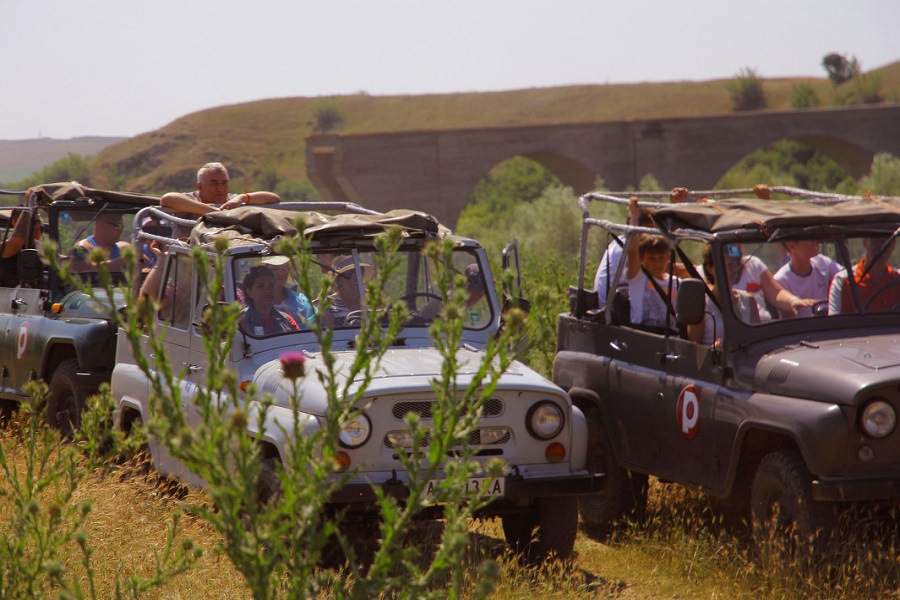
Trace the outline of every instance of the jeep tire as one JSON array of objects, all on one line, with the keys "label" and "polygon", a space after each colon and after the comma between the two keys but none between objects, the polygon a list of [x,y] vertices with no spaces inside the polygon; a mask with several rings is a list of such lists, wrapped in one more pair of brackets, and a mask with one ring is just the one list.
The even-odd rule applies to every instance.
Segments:
[{"label": "jeep tire", "polygon": [[578,496],[579,511],[585,531],[591,537],[602,540],[627,518],[642,519],[646,512],[648,481],[647,475],[632,472],[620,466],[615,459],[609,437],[603,425],[595,419],[589,426],[587,468],[589,473],[605,473],[601,491]]},{"label": "jeep tire", "polygon": [[751,513],[754,537],[758,544],[777,537],[786,542],[790,538],[803,545],[814,544],[828,533],[834,522],[832,507],[812,499],[812,478],[798,450],[789,449],[776,451],[767,455],[760,461],[751,487]]},{"label": "jeep tire", "polygon": [[47,403],[45,419],[49,425],[59,430],[63,437],[70,438],[80,426],[82,413],[88,392],[79,385],[77,380],[78,364],[77,359],[69,359],[60,363],[53,372],[48,389]]},{"label": "jeep tire", "polygon": [[533,511],[502,516],[502,525],[507,542],[527,562],[533,565],[541,564],[552,555],[560,559],[566,559],[572,553],[577,532],[578,504],[576,496],[560,496],[554,497],[537,498],[534,502]]}]

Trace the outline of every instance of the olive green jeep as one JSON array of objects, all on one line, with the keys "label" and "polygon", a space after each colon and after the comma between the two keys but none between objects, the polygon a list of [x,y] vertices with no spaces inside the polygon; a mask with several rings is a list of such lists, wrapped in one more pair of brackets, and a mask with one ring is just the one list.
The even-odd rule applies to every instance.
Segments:
[{"label": "olive green jeep", "polygon": [[[579,281],[571,291],[571,311],[560,316],[553,378],[587,416],[589,425],[589,469],[607,474],[603,492],[579,498],[582,521],[591,531],[604,532],[623,516],[640,514],[646,503],[648,475],[698,489],[727,505],[748,510],[757,533],[766,532],[773,521],[810,536],[832,524],[837,510],[854,501],[896,507],[900,498],[900,432],[896,427],[900,401],[900,276],[893,267],[900,264],[895,242],[900,230],[900,198],[850,197],[774,187],[791,200],[755,199],[751,190],[731,192],[724,199],[711,192],[697,192],[684,203],[666,203],[650,194],[641,195],[638,205],[652,212],[652,227],[622,225],[593,215],[604,205],[628,205],[628,194],[589,193],[578,200],[584,216]],[[627,279],[626,259],[616,259],[628,238],[659,233],[669,245],[668,280]],[[665,307],[662,326],[643,321],[646,298]],[[597,237],[610,244],[592,288],[589,279],[597,260]]]}]

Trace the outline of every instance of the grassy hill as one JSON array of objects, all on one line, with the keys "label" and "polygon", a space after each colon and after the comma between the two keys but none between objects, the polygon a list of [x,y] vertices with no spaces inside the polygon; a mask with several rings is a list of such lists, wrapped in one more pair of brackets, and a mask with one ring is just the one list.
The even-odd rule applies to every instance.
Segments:
[{"label": "grassy hill", "polygon": [[[151,192],[193,188],[197,168],[206,161],[220,160],[230,168],[234,189],[252,188],[270,181],[306,180],[305,138],[314,133],[311,124],[315,107],[325,101],[340,110],[344,118],[340,133],[360,133],[470,127],[484,127],[727,114],[733,110],[726,86],[728,80],[709,81],[604,85],[587,85],[494,92],[401,96],[373,96],[365,94],[319,98],[279,98],[214,108],[184,116],[166,126],[104,149],[94,160],[91,184]],[[828,79],[764,79],[763,86],[769,110],[790,110],[790,95],[798,82],[813,85],[824,107],[830,105],[835,92]],[[882,75],[882,93],[894,102],[900,97],[900,61],[878,70]]]}]

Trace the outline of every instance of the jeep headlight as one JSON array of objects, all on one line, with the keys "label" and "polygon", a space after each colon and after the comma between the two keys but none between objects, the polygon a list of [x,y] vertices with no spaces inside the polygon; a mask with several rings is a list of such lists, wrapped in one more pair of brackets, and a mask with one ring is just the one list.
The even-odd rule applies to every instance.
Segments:
[{"label": "jeep headlight", "polygon": [[529,433],[535,437],[540,439],[547,440],[557,436],[561,431],[564,425],[564,415],[562,410],[556,403],[549,401],[543,401],[532,406],[527,415],[526,419],[526,423]]},{"label": "jeep headlight", "polygon": [[890,434],[894,429],[896,425],[896,413],[893,407],[885,400],[876,399],[866,405],[861,414],[860,421],[861,428],[865,434],[873,438],[883,438]]},{"label": "jeep headlight", "polygon": [[355,448],[361,446],[368,440],[371,433],[371,425],[368,417],[364,414],[360,414],[355,417],[343,425],[339,437],[339,444],[347,448]]}]

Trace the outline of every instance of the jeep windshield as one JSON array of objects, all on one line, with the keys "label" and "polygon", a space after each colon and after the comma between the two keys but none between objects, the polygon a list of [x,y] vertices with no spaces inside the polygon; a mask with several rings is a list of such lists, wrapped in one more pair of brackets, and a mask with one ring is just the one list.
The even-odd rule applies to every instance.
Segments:
[{"label": "jeep windshield", "polygon": [[780,241],[723,244],[721,262],[730,293],[731,305],[737,317],[745,324],[758,325],[777,320],[800,318],[819,318],[838,315],[900,312],[900,273],[895,269],[900,263],[900,254],[891,230],[872,228],[865,232],[841,227],[841,231],[786,236]]},{"label": "jeep windshield", "polygon": [[[314,251],[309,277],[311,290],[308,298],[296,285],[300,279],[292,262],[282,255],[241,255],[234,258],[233,270],[235,297],[243,306],[240,327],[245,334],[255,337],[267,337],[309,329],[314,322],[337,329],[358,327],[368,310],[366,303],[366,286],[378,273],[379,266],[373,251],[343,248],[319,248]],[[403,302],[411,314],[407,327],[427,326],[442,314],[441,293],[435,281],[436,269],[432,261],[421,252],[421,245],[405,245],[398,254],[399,266],[389,274],[385,289],[387,303]],[[473,249],[459,248],[452,253],[452,269],[465,277],[464,327],[473,330],[485,329],[494,322],[495,312],[486,293],[488,283],[484,277],[478,254]]]}]

